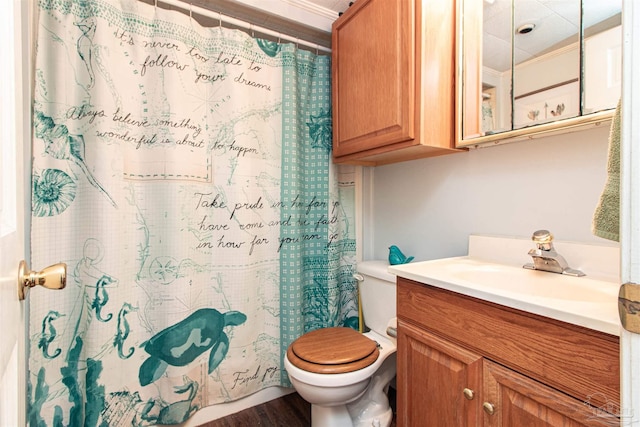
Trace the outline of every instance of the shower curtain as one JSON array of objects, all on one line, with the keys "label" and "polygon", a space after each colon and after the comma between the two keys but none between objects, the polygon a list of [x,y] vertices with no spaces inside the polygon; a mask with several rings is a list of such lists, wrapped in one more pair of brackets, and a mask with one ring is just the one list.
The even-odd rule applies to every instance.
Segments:
[{"label": "shower curtain", "polygon": [[270,386],[289,385],[282,362],[287,346],[304,331],[338,325],[358,327],[355,279],[354,189],[352,176],[331,163],[330,58],[220,27],[204,28],[189,16],[131,0],[39,0],[33,110],[32,265],[43,266],[63,261],[68,267],[67,288],[61,291],[34,290],[30,295],[28,419],[31,426],[134,426],[181,423],[202,407],[238,399]]}]

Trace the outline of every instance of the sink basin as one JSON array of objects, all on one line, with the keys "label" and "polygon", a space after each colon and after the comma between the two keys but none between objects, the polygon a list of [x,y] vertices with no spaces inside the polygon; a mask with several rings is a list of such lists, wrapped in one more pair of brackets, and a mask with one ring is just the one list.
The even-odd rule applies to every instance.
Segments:
[{"label": "sink basin", "polygon": [[593,280],[585,276],[577,277],[498,264],[488,264],[468,259],[449,264],[447,270],[454,277],[464,282],[473,283],[486,289],[494,288],[508,294],[523,294],[529,297],[546,299],[563,300],[567,303],[574,303],[579,302],[600,304],[604,300],[617,299],[618,289],[617,285],[611,286],[600,281]]},{"label": "sink basin", "polygon": [[470,256],[466,256],[391,266],[388,271],[398,276],[499,304],[616,335],[620,334],[620,326],[617,309],[618,283],[594,279],[588,276],[576,277],[554,273],[527,269],[517,266],[489,262]]}]

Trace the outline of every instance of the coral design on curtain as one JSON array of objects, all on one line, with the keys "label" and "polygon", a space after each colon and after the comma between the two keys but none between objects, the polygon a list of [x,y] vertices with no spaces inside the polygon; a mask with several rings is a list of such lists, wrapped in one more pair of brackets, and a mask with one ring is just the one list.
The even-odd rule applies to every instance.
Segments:
[{"label": "coral design on curtain", "polygon": [[219,27],[206,29],[184,14],[160,9],[132,0],[39,0],[34,99],[32,265],[68,264],[68,285],[63,291],[30,293],[28,418],[31,426],[151,425],[180,423],[205,406],[239,399],[269,386],[289,385],[282,363],[287,346],[304,331],[326,326],[357,326],[357,297],[353,275],[355,258],[353,180],[330,162],[331,133],[330,58]]}]

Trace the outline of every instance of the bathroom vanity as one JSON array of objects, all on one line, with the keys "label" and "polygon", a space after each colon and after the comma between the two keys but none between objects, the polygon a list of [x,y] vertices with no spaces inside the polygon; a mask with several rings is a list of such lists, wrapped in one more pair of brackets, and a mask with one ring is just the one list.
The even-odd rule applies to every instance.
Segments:
[{"label": "bathroom vanity", "polygon": [[559,274],[527,270],[517,266],[498,264],[471,256],[391,266],[389,271],[398,275],[398,310],[397,394],[399,426],[616,426],[620,425],[619,344],[617,310],[617,284],[588,277],[569,277]]}]

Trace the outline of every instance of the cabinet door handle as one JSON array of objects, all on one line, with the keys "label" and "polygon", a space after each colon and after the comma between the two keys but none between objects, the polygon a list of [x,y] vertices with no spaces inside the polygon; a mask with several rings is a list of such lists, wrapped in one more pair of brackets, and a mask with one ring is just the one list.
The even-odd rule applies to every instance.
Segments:
[{"label": "cabinet door handle", "polygon": [[464,396],[467,400],[473,400],[475,396],[474,391],[468,388],[464,388],[463,392]]},{"label": "cabinet door handle", "polygon": [[484,402],[483,405],[483,409],[488,415],[492,415],[495,413],[495,409],[494,405],[488,402]]}]

